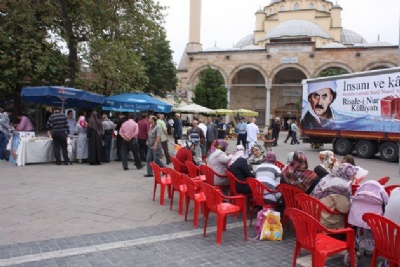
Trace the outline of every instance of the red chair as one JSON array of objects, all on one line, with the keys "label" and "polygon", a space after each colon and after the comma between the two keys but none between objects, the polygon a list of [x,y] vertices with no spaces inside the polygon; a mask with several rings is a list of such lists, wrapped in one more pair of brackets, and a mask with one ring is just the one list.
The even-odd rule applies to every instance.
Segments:
[{"label": "red chair", "polygon": [[393,267],[396,266],[400,266],[400,226],[394,222],[380,215],[372,213],[366,213],[361,217],[368,225],[371,229],[374,239],[375,246],[371,262],[371,266],[375,266],[378,255],[385,258],[389,261],[389,266]]},{"label": "red chair", "polygon": [[207,165],[201,165],[200,168],[201,172],[203,172],[205,176],[206,177],[205,182],[213,186],[219,187],[220,188],[225,187],[229,187],[229,185],[215,185],[214,182],[214,175],[215,175],[221,178],[227,178],[227,176],[226,175],[222,175],[217,173]]},{"label": "red chair", "polygon": [[197,227],[198,223],[198,219],[199,209],[201,205],[205,204],[206,199],[204,193],[205,192],[200,191],[200,188],[198,184],[191,178],[185,174],[181,174],[187,187],[186,202],[185,221],[187,221],[187,218],[190,201],[192,199],[194,202],[194,214],[193,227]]},{"label": "red chair", "polygon": [[188,176],[194,179],[198,179],[202,181],[204,181],[206,180],[205,175],[202,174],[200,170],[200,166],[195,165],[194,163],[190,161],[186,161],[185,164],[188,170]]},{"label": "red chair", "polygon": [[[283,197],[285,206],[285,209],[290,208],[295,208],[300,209],[300,207],[297,202],[295,198],[296,194],[303,194],[304,192],[300,189],[299,188],[289,184],[279,184],[277,188],[281,193]],[[283,225],[287,225],[288,230],[289,228],[289,219],[284,211],[283,216],[283,220],[282,218]]]},{"label": "red chair", "polygon": [[247,182],[242,181],[237,179],[231,172],[227,171],[226,170],[226,174],[228,178],[230,187],[230,195],[232,196],[236,196],[241,195],[245,197],[246,201],[246,207],[248,207],[249,209],[250,200],[252,196],[252,194],[241,194],[236,191],[236,183],[247,185]]},{"label": "red chair", "polygon": [[[216,189],[213,186],[203,182],[200,186],[205,195],[206,199],[207,208],[205,209],[205,213],[204,232],[203,236],[206,236],[206,232],[209,214],[210,211],[217,214],[217,230],[216,243],[221,245],[222,239],[222,232],[226,230],[226,216],[231,214],[235,214],[240,211],[242,212],[243,221],[244,229],[244,235],[246,242],[247,240],[246,212],[244,197],[242,196],[227,197],[223,195]],[[236,204],[228,203],[223,203],[224,199]]]},{"label": "red chair", "polygon": [[173,165],[174,170],[180,173],[182,172],[182,167],[186,167],[186,165],[179,161],[176,157],[170,156],[170,159]]},{"label": "red chair", "polygon": [[285,166],[285,164],[281,163],[283,162],[277,161],[275,162],[275,166],[277,166],[280,170],[284,170],[283,169]]},{"label": "red chair", "polygon": [[318,199],[308,195],[304,193],[300,194],[297,194],[295,198],[301,210],[305,212],[320,222],[322,213],[325,212],[329,214],[338,215],[342,215],[343,217],[345,227],[349,226],[348,225],[347,222],[347,218],[348,214],[344,214],[336,210],[333,211],[326,206]]},{"label": "red chair", "polygon": [[166,186],[168,189],[167,193],[169,198],[171,197],[171,178],[168,174],[166,169],[164,168],[160,168],[155,162],[151,162],[150,165],[153,171],[154,175],[154,184],[153,197],[153,201],[155,201],[155,196],[156,192],[157,184],[160,184],[161,189],[160,194],[160,205],[164,205],[164,200],[165,190]]},{"label": "red chair", "polygon": [[[325,266],[325,262],[327,257],[345,250],[349,251],[350,259],[350,266],[355,267],[355,234],[353,229],[349,228],[345,228],[337,230],[330,230],[326,228],[317,220],[308,214],[300,210],[292,208],[288,208],[286,211],[287,215],[292,221],[295,229],[296,237],[296,244],[293,259],[292,266],[295,267],[297,258],[302,248],[304,248],[312,254],[312,267],[321,267]],[[328,236],[334,234],[334,235],[341,234],[346,234],[346,241],[341,241],[330,236]]]},{"label": "red chair", "polygon": [[182,177],[181,173],[178,172],[173,169],[169,168],[167,168],[168,174],[170,175],[171,179],[172,186],[171,191],[170,206],[170,210],[172,209],[174,194],[175,191],[179,192],[179,205],[178,214],[181,215],[183,214],[183,205],[185,196],[187,191],[187,187]]},{"label": "red chair", "polygon": [[266,190],[268,194],[269,193],[278,193],[279,191],[270,189],[265,185],[261,182],[254,178],[247,178],[246,181],[249,185],[251,189],[252,193],[252,199],[253,197],[251,212],[250,226],[251,226],[255,208],[256,205],[265,208],[274,208],[278,206],[280,204],[271,203],[273,204],[265,204],[264,201],[264,195]]},{"label": "red chair", "polygon": [[400,185],[387,185],[389,186],[385,186],[384,188],[389,197],[390,197],[391,192],[395,189],[399,187],[400,187]]}]

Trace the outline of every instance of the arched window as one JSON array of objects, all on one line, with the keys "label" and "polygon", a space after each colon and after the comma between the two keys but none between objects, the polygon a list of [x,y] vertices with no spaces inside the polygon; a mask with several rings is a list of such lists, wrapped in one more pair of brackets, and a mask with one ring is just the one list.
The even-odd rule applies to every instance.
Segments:
[{"label": "arched window", "polygon": [[299,10],[299,5],[300,4],[296,3],[294,5],[294,10]]},{"label": "arched window", "polygon": [[280,11],[284,11],[285,9],[285,8],[282,4],[279,9]]},{"label": "arched window", "polygon": [[322,5],[322,10],[325,11],[326,11],[326,5],[324,5],[326,4]]},{"label": "arched window", "polygon": [[309,5],[309,9],[314,9],[315,7],[313,3],[310,3]]}]

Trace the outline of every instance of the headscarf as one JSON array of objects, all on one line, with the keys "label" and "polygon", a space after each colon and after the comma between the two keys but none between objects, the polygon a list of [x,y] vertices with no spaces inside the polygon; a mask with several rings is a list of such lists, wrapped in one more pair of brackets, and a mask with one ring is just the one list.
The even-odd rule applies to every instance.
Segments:
[{"label": "headscarf", "polygon": [[252,148],[253,151],[255,149],[260,151],[260,156],[258,156],[258,157],[254,155],[254,151],[252,154],[249,158],[248,161],[249,164],[259,164],[264,163],[265,159],[265,151],[264,147],[256,143],[255,143]]},{"label": "headscarf", "polygon": [[293,160],[283,169],[282,176],[282,182],[293,185],[299,188],[306,193],[310,193],[318,180],[318,176],[314,171],[308,170],[308,162],[305,154],[300,151],[296,151],[293,156]]},{"label": "headscarf", "polygon": [[102,135],[103,131],[102,123],[101,122],[96,111],[93,111],[89,120],[88,127],[92,128],[97,134]]},{"label": "headscarf", "polygon": [[351,181],[357,173],[357,168],[349,163],[344,163],[340,165],[337,171],[337,176],[341,178],[346,181]]},{"label": "headscarf", "polygon": [[287,155],[287,160],[286,164],[291,164],[289,163],[293,160],[294,152],[289,152]]},{"label": "headscarf", "polygon": [[244,149],[243,145],[237,145],[232,157],[228,162],[227,167],[228,165],[228,169],[234,162],[236,162],[237,159],[241,158],[245,158],[244,155]]},{"label": "headscarf", "polygon": [[319,158],[321,162],[320,165],[323,168],[329,173],[330,173],[332,169],[337,162],[337,160],[333,152],[328,150],[324,150],[326,151],[321,151],[319,154]]},{"label": "headscarf", "polygon": [[212,144],[210,149],[209,154],[210,155],[216,151],[218,149],[223,151],[227,151],[226,150],[228,146],[228,144],[225,140],[221,139],[217,139],[215,140],[214,140]]},{"label": "headscarf", "polygon": [[86,128],[87,126],[86,120],[84,116],[80,116],[78,122],[78,123],[82,128]]},{"label": "headscarf", "polygon": [[272,151],[270,151],[266,153],[265,158],[265,162],[268,163],[275,164],[276,160],[276,154]]}]

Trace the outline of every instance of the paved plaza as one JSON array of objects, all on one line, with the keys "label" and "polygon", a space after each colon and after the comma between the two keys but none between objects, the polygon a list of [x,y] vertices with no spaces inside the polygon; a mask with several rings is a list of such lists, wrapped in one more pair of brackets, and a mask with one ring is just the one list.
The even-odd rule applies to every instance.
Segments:
[{"label": "paved plaza", "polygon": [[[248,227],[249,239],[246,243],[243,238],[242,219],[228,218],[228,230],[224,232],[222,245],[218,246],[215,242],[215,216],[211,215],[206,239],[202,235],[203,218],[200,218],[198,229],[192,227],[192,214],[190,210],[187,223],[177,212],[177,197],[171,212],[168,199],[163,207],[159,205],[159,192],[157,192],[156,201],[152,202],[153,178],[144,178],[145,170],[136,170],[132,161],[129,171],[123,171],[121,162],[116,162],[95,166],[84,164],[74,164],[70,166],[57,166],[53,164],[34,164],[18,167],[11,165],[7,162],[0,162],[0,185],[2,189],[0,196],[0,266],[291,266],[295,239],[293,230],[284,231],[284,240],[280,242],[258,241],[254,239],[254,227]],[[377,159],[363,160],[356,157],[356,163],[370,171],[369,179],[377,179],[383,176],[391,176],[391,184],[399,183],[398,171],[399,167],[398,163],[387,163]],[[317,165],[319,150],[311,149],[308,144],[290,145],[279,141],[279,146],[274,149],[280,161],[285,161],[287,153],[296,149],[305,151],[308,156],[310,169]],[[297,262],[298,266],[310,266],[311,258],[307,252],[302,252]],[[343,266],[343,254],[329,259],[325,266]],[[369,266],[370,256],[361,259],[359,266]],[[231,140],[228,152],[232,152],[236,142]],[[281,141],[287,134],[282,132]]]}]

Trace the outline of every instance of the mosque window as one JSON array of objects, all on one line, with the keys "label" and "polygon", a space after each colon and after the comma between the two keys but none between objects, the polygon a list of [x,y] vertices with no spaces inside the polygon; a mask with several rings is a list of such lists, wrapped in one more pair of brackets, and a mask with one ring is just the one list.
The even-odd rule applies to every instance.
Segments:
[{"label": "mosque window", "polygon": [[285,9],[285,8],[282,4],[279,9],[280,11],[284,11]]},{"label": "mosque window", "polygon": [[294,5],[294,10],[299,10],[299,5],[300,4],[296,3]]},{"label": "mosque window", "polygon": [[310,3],[309,5],[309,9],[314,9],[315,7],[313,3]]},{"label": "mosque window", "polygon": [[326,11],[326,5],[322,5],[322,10],[325,11]]}]

